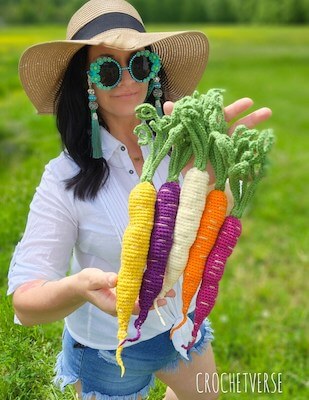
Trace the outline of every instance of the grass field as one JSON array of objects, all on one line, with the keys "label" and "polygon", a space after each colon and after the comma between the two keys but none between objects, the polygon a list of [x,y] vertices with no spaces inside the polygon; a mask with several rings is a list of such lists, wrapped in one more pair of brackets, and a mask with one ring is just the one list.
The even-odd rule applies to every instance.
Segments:
[{"label": "grass field", "polygon": [[[268,176],[261,185],[252,205],[243,219],[244,232],[235,252],[229,261],[217,304],[211,316],[216,338],[213,344],[219,373],[282,373],[283,394],[232,393],[222,394],[221,399],[308,399],[308,303],[306,294],[308,290],[308,219],[308,160],[309,138],[308,97],[309,27],[243,27],[197,26],[208,34],[211,46],[209,64],[199,89],[205,91],[212,86],[226,88],[225,99],[226,104],[246,95],[255,99],[255,107],[268,106],[273,109],[273,118],[261,127],[274,127],[277,139]],[[22,400],[73,399],[73,393],[68,389],[63,395],[51,385],[55,355],[59,352],[62,324],[56,323],[31,329],[13,325],[12,301],[6,298],[6,276],[12,252],[24,229],[29,204],[46,162],[59,153],[60,145],[52,117],[37,116],[20,86],[17,74],[18,59],[24,48],[36,42],[63,37],[64,29],[55,27],[25,28],[0,29],[0,179],[0,400]],[[164,388],[159,382],[150,395],[151,400],[162,400]],[[189,28],[154,26],[156,30]]]}]

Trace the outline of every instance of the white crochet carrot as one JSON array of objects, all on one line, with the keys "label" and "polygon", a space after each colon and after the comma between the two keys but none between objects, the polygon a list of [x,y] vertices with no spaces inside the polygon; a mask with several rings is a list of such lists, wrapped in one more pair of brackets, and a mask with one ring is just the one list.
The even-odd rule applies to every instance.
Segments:
[{"label": "white crochet carrot", "polygon": [[181,111],[181,119],[190,136],[195,157],[195,165],[186,174],[181,191],[178,211],[177,213],[174,234],[173,245],[169,255],[164,282],[160,295],[157,297],[163,297],[174,285],[182,274],[187,263],[189,255],[190,248],[195,240],[200,223],[201,217],[205,206],[209,177],[206,167],[208,155],[208,147],[202,144],[208,140],[202,140],[195,130],[197,129],[204,135],[208,135],[202,126],[196,119],[198,113],[193,110],[187,110],[185,109]]},{"label": "white crochet carrot", "polygon": [[[175,331],[181,328],[187,321],[187,314],[192,300],[201,282],[203,274],[205,262],[215,243],[217,236],[226,216],[227,208],[227,197],[224,191],[227,175],[227,170],[224,166],[224,161],[220,160],[217,153],[216,161],[214,156],[211,157],[216,177],[216,186],[207,196],[206,202],[195,241],[191,247],[189,253],[189,257],[184,272],[182,291],[182,306],[183,320],[171,330],[171,337],[174,335]],[[223,134],[215,131],[212,135],[220,137]],[[215,143],[213,143],[210,151],[213,156]]]}]

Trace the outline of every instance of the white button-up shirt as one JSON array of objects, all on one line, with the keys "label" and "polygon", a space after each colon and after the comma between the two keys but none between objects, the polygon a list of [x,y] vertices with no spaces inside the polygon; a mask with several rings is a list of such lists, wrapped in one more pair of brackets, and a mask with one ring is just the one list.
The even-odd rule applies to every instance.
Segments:
[{"label": "white button-up shirt", "polygon": [[[94,200],[81,201],[73,197],[73,190],[65,190],[65,180],[77,174],[79,169],[75,162],[63,153],[47,165],[31,204],[26,228],[22,240],[17,246],[10,266],[8,295],[12,293],[25,282],[38,279],[55,280],[63,278],[69,273],[74,274],[89,266],[118,273],[120,266],[121,242],[123,233],[128,223],[128,196],[133,187],[139,183],[139,178],[125,146],[101,127],[104,156],[110,168],[110,178]],[[88,302],[64,319],[70,334],[79,342],[87,346],[99,349],[115,349],[118,344],[117,336],[118,324],[117,318],[105,313],[92,304]],[[175,286],[176,298],[167,298],[167,305],[159,309],[167,325],[162,325],[159,318],[154,310],[150,311],[147,319],[142,328],[142,336],[140,340],[147,340],[169,329],[177,322],[182,321],[181,306],[181,279]],[[169,157],[166,157],[159,166],[153,178],[153,183],[157,190],[167,179]],[[133,316],[130,321],[128,337],[134,337],[136,333],[133,323],[137,316]],[[142,146],[144,159],[148,157],[149,151],[147,146]],[[175,336],[175,341],[183,341]],[[188,332],[190,340],[191,325]]]}]

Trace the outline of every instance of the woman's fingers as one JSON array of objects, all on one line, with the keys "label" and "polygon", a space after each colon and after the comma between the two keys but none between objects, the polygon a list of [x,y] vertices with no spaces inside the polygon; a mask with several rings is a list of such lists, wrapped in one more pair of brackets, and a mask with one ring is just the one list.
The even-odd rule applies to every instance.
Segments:
[{"label": "woman's fingers", "polygon": [[[164,298],[159,298],[157,302],[158,306],[163,306],[167,304],[167,300]],[[175,293],[174,289],[170,289],[166,294],[165,297],[175,297],[176,295],[176,291]]]},{"label": "woman's fingers", "polygon": [[172,113],[174,107],[174,103],[170,101],[166,101],[163,105],[163,108],[164,114],[169,115]]},{"label": "woman's fingers", "polygon": [[[260,123],[268,119],[272,114],[272,110],[266,107],[263,107],[239,119],[229,127],[229,134],[232,134],[237,125],[246,125],[249,129],[253,128]],[[250,108],[253,104],[253,100],[249,98],[243,98],[236,101],[224,109],[225,117],[226,121],[229,122],[238,117],[242,113]]]},{"label": "woman's fingers", "polygon": [[226,123],[227,122],[229,122],[245,111],[253,105],[253,100],[249,98],[242,98],[227,106],[226,106],[224,110]]},{"label": "woman's fingers", "polygon": [[[234,123],[233,123],[229,129],[230,134],[234,131],[235,127],[242,124],[246,125],[250,129],[255,127],[255,126],[271,117],[272,113],[271,108],[263,107],[239,119]],[[225,107],[224,111],[225,117],[226,122],[230,122],[234,119],[239,117],[242,113],[246,111],[253,105],[253,99],[246,97],[235,101],[235,102]],[[172,112],[174,107],[174,103],[170,101],[166,101],[163,106],[164,113],[169,116]]]},{"label": "woman's fingers", "polygon": [[229,134],[232,134],[237,125],[244,125],[248,128],[250,129],[255,127],[255,126],[271,117],[272,113],[271,109],[265,107],[259,109],[244,117],[236,121],[229,129]]},{"label": "woman's fingers", "polygon": [[[135,305],[133,310],[133,314],[134,314],[138,315],[140,311],[140,307],[138,299],[135,303]],[[160,298],[159,300],[158,298],[157,304],[159,307],[163,306],[167,304],[167,302],[165,298]],[[174,289],[170,289],[165,296],[166,297],[175,297],[176,295],[176,293]],[[154,306],[153,306],[149,309],[153,310],[154,308]]]}]

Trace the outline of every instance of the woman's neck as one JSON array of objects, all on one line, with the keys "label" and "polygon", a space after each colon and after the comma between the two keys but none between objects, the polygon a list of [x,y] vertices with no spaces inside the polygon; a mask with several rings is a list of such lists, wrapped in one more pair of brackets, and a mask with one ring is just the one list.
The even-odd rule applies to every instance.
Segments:
[{"label": "woman's neck", "polygon": [[123,118],[119,117],[111,119],[104,119],[107,123],[109,132],[112,135],[126,146],[129,156],[131,159],[136,171],[139,177],[141,175],[144,161],[142,152],[140,147],[138,143],[138,137],[133,133],[134,129],[140,122],[135,116]]},{"label": "woman's neck", "polygon": [[137,145],[138,139],[134,132],[134,128],[141,122],[134,116],[129,117],[120,117],[107,120],[107,124],[109,133],[128,147],[133,147],[131,146]]}]

